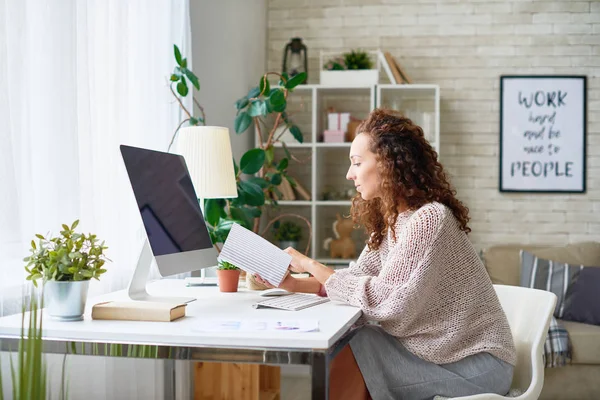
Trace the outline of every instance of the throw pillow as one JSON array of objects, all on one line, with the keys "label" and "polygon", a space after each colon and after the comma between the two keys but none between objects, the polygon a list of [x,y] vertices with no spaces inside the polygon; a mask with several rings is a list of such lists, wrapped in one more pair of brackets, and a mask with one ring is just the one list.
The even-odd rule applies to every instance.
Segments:
[{"label": "throw pillow", "polygon": [[598,290],[600,287],[600,268],[585,268],[580,271],[579,277],[572,286],[565,302],[563,319],[571,321],[596,325],[600,325],[600,303],[598,295]]},{"label": "throw pillow", "polygon": [[522,249],[520,253],[521,259],[521,267],[520,286],[549,291],[553,292],[557,297],[557,302],[554,313],[555,318],[562,318],[564,313],[564,308],[566,299],[571,293],[569,288],[577,279],[583,267],[582,265],[573,265],[540,258],[529,252]]}]

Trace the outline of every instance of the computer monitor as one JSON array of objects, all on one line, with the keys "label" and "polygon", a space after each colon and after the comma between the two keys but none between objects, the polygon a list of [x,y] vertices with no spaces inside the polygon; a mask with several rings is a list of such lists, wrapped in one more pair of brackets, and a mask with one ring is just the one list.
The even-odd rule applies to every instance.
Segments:
[{"label": "computer monitor", "polygon": [[161,276],[166,276],[188,272],[217,265],[217,252],[213,245],[183,156],[125,145],[121,145],[120,149],[146,233],[147,237],[129,288],[129,294],[132,299],[150,301],[189,302],[195,298],[175,298],[155,297],[148,294],[146,290],[146,283],[151,262],[154,256]]}]

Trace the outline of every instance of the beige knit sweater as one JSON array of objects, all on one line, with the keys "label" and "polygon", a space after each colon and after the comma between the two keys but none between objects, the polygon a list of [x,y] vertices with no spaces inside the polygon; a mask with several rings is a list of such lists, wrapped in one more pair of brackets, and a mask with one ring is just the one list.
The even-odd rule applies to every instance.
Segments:
[{"label": "beige knit sweater", "polygon": [[516,354],[511,332],[506,318],[486,270],[469,240],[449,208],[439,203],[430,203],[415,211],[407,211],[399,214],[395,227],[397,241],[393,237],[390,229],[378,250],[370,251],[365,247],[357,262],[349,268],[335,271],[325,283],[326,292],[331,299],[341,301],[360,308],[368,319],[378,321],[386,332],[398,338],[404,347],[422,359],[438,364],[455,362],[467,356],[481,352],[487,352],[513,365],[516,361]]}]

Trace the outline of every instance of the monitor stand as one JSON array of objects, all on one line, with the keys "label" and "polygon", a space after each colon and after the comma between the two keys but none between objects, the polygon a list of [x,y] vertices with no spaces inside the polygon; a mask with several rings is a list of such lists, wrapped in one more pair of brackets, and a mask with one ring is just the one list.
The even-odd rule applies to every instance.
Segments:
[{"label": "monitor stand", "polygon": [[153,257],[148,240],[146,239],[142,248],[135,271],[134,272],[128,287],[128,292],[129,296],[132,300],[153,302],[174,303],[179,304],[192,302],[197,299],[191,297],[168,297],[154,296],[149,294],[146,289],[146,285],[148,278],[150,268],[152,263]]}]

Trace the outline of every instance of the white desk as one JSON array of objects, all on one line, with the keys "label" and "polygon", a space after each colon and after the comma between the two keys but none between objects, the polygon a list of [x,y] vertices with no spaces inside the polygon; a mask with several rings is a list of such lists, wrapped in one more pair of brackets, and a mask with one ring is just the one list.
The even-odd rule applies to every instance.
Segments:
[{"label": "white desk", "polygon": [[[273,365],[296,364],[312,366],[312,399],[326,399],[328,394],[328,366],[334,345],[361,315],[360,309],[338,303],[329,302],[296,312],[269,309],[254,309],[251,304],[265,299],[252,291],[242,290],[236,293],[220,293],[217,287],[185,287],[183,280],[162,280],[150,284],[148,288],[151,294],[167,296],[189,296],[198,298],[187,306],[186,317],[169,323],[153,322],[91,320],[91,306],[102,301],[127,299],[126,291],[111,293],[88,300],[84,321],[74,322],[59,322],[43,316],[44,352],[126,357],[151,358],[177,360],[260,363]],[[199,332],[191,330],[199,319],[204,317],[238,320],[252,318],[267,320],[300,319],[318,319],[320,331],[303,333],[287,331],[262,333],[217,333]],[[21,326],[21,314],[0,318],[0,350],[5,351],[17,348]]]}]

